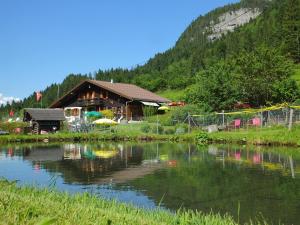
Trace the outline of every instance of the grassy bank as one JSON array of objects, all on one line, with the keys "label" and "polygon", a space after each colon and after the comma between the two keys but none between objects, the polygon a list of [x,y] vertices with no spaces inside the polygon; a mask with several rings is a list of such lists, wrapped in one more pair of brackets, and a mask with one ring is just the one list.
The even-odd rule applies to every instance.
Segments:
[{"label": "grassy bank", "polygon": [[4,181],[0,181],[0,224],[38,224],[42,225],[59,224],[133,224],[189,224],[230,225],[237,224],[228,216],[222,217],[218,215],[205,215],[195,212],[179,212],[175,214],[162,210],[151,210],[139,209],[129,205],[101,199],[87,194],[81,194],[71,195],[50,190],[27,187],[18,188],[14,183]]},{"label": "grassy bank", "polygon": [[[147,133],[141,132],[141,124],[133,124],[131,125],[121,125],[112,132],[108,131],[104,132],[78,133],[61,133],[42,135],[12,135],[0,136],[0,144],[19,143],[25,143],[42,142],[46,140],[48,142],[87,142],[94,141],[92,142],[103,141],[161,141],[182,142],[186,141],[191,142],[196,142],[200,139],[200,141],[215,143],[230,143],[278,146],[300,146],[300,126],[294,126],[291,132],[285,127],[281,126],[269,128],[262,128],[242,129],[230,131],[225,131],[202,135],[198,133],[204,134],[200,129],[192,129],[192,133],[176,134],[165,134],[167,133],[158,134],[151,132]],[[165,129],[170,129],[172,128],[165,127]]]},{"label": "grassy bank", "polygon": [[300,127],[295,125],[291,132],[287,128],[280,126],[277,127],[267,128],[248,129],[250,130],[242,129],[236,131],[224,132],[218,132],[210,134],[209,133],[209,137],[212,142],[219,143],[241,143],[259,145],[287,146],[300,146]]},{"label": "grassy bank", "polygon": [[102,134],[96,133],[57,133],[59,134],[37,135],[12,135],[0,136],[0,144],[15,143],[19,143],[42,142],[46,141],[49,142],[73,142],[106,141],[170,141],[174,142],[185,141],[194,141],[195,134],[174,135],[170,135],[144,134],[142,133],[138,134],[133,134],[127,133],[129,134],[115,133],[100,133]]}]

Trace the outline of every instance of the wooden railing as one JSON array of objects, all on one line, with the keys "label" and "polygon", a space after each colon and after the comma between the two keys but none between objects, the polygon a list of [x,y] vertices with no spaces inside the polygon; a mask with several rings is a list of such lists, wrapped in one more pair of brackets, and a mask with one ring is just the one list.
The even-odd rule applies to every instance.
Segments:
[{"label": "wooden railing", "polygon": [[112,102],[112,101],[108,99],[98,98],[95,98],[91,99],[78,99],[78,100],[69,106],[74,107],[80,107],[95,106],[112,107],[118,107],[123,106],[120,103],[116,102]]}]

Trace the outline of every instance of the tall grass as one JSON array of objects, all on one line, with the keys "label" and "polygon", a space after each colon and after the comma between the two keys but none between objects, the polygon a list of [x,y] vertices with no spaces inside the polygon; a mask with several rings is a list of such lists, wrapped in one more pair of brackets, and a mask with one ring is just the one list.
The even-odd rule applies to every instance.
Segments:
[{"label": "tall grass", "polygon": [[71,224],[92,224],[144,224],[184,224],[223,225],[234,225],[237,223],[229,216],[222,216],[213,214],[205,215],[199,212],[187,211],[185,212],[181,211],[174,214],[167,211],[158,209],[152,210],[141,209],[130,205],[98,198],[89,194],[78,194],[72,195],[65,193],[61,193],[54,190],[40,189],[32,187],[17,187],[15,183],[1,180],[0,183],[0,224]]}]

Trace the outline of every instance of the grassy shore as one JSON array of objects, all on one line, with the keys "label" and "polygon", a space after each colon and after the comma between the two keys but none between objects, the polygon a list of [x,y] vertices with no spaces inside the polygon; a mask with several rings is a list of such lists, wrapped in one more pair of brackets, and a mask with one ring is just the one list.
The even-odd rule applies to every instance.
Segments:
[{"label": "grassy shore", "polygon": [[58,134],[38,135],[12,135],[0,136],[0,144],[15,143],[20,143],[43,142],[45,141],[50,142],[72,142],[105,141],[170,141],[174,142],[185,141],[194,141],[195,134],[174,135],[170,135],[144,134],[143,133],[137,134],[133,134],[127,133],[129,134],[115,133],[56,133]]},{"label": "grassy shore", "polygon": [[[17,143],[28,143],[48,141],[49,142],[78,142],[101,141],[161,141],[182,142],[187,141],[196,143],[199,139],[199,133],[204,134],[200,129],[192,129],[192,133],[178,134],[166,134],[144,133],[140,130],[141,125],[137,124],[131,125],[121,126],[113,132],[72,133],[61,133],[42,135],[12,135],[0,136],[0,144]],[[240,130],[227,131],[212,133],[204,136],[209,143],[230,143],[277,146],[293,146],[295,147],[300,146],[300,126],[294,126],[291,132],[286,127],[278,126],[279,127],[265,128],[239,129]]]},{"label": "grassy shore", "polygon": [[61,193],[53,190],[41,189],[30,187],[18,187],[13,183],[1,180],[0,183],[0,224],[37,224],[41,225],[60,224],[83,224],[139,224],[167,224],[165,225],[175,224],[232,225],[237,224],[230,216],[211,215],[205,215],[198,212],[180,212],[173,214],[164,210],[151,210],[141,209],[125,204],[102,199],[86,194],[80,194],[72,195],[65,193]]},{"label": "grassy shore", "polygon": [[225,132],[218,132],[209,134],[209,138],[212,142],[217,143],[240,143],[258,145],[282,146],[300,146],[300,127],[295,125],[291,132],[287,128],[280,126],[276,127],[268,128],[259,128],[255,129],[255,128],[247,130],[246,129],[242,129],[235,131]]}]

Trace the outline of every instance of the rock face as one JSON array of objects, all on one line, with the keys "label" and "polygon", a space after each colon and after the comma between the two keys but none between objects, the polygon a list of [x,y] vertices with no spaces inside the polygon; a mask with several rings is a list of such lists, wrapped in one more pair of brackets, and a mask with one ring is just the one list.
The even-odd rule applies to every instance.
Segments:
[{"label": "rock face", "polygon": [[253,9],[246,8],[242,8],[240,9],[235,11],[231,11],[223,14],[218,18],[218,21],[211,21],[211,26],[206,28],[206,33],[207,31],[211,33],[208,37],[208,39],[212,41],[215,40],[228,33],[234,31],[234,29],[247,23],[252,19],[254,19],[260,15],[261,11],[257,8]]}]

